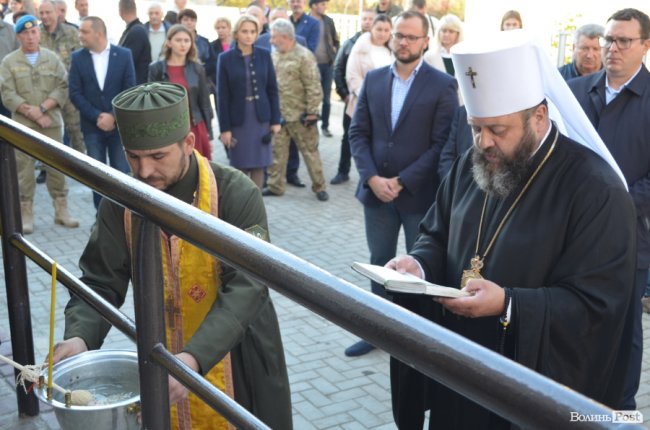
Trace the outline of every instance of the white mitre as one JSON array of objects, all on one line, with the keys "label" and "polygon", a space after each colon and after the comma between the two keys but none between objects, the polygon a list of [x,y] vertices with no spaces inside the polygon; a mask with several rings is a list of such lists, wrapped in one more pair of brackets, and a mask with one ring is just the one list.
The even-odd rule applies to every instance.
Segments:
[{"label": "white mitre", "polygon": [[560,74],[547,57],[540,46],[534,43],[526,30],[513,30],[481,35],[478,39],[464,41],[452,46],[451,53],[457,78],[467,111],[468,116],[480,118],[501,116],[521,111],[535,106],[547,99],[549,106],[549,114],[560,130],[564,134],[595,152],[608,162],[627,187],[626,181],[619,167]]}]

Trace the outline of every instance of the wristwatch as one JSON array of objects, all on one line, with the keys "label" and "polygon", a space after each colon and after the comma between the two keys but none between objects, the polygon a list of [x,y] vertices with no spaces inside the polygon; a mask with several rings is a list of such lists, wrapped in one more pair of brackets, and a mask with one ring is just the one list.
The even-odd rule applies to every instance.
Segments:
[{"label": "wristwatch", "polygon": [[46,108],[41,104],[40,103],[39,108],[40,112],[44,114],[46,112]]}]

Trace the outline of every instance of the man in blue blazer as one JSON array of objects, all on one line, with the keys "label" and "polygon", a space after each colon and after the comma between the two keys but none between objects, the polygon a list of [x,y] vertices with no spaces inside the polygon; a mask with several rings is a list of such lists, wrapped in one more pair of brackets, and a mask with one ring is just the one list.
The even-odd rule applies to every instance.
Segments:
[{"label": "man in blue blazer", "polygon": [[623,403],[618,409],[636,410],[635,395],[639,387],[643,346],[642,319],[642,298],[646,290],[650,260],[650,124],[647,117],[650,110],[650,73],[642,62],[650,46],[650,18],[644,13],[635,9],[624,9],[615,13],[608,19],[601,45],[603,52],[604,69],[591,75],[574,79],[568,82],[571,89],[622,171],[624,175],[637,210],[637,263],[635,299],[627,315],[634,328],[628,371],[626,376]]},{"label": "man in blue blazer", "polygon": [[[108,160],[111,167],[126,173],[130,171],[123,149],[114,118],[111,101],[119,93],[135,85],[136,81],[131,50],[109,44],[106,37],[106,28],[104,23],[99,17],[85,17],[80,24],[79,37],[83,47],[72,54],[69,76],[69,98],[81,114],[81,126],[88,155],[104,163]],[[96,209],[101,198],[100,194],[94,193],[93,196]]]},{"label": "man in blue blazer", "polygon": [[[454,111],[458,106],[457,86],[456,80],[422,62],[423,51],[428,45],[428,21],[420,13],[409,11],[398,16],[394,29],[393,50],[396,60],[393,65],[373,70],[366,76],[349,132],[351,150],[360,176],[356,197],[363,204],[367,238],[371,264],[383,266],[395,256],[400,227],[404,228],[407,251],[416,240],[419,223],[433,202],[439,181],[437,168],[442,148],[447,138]],[[346,350],[346,356],[363,355],[374,347],[362,340]],[[372,282],[372,292],[386,298],[383,286]]]},{"label": "man in blue blazer", "polygon": [[305,13],[305,0],[288,0],[289,7],[292,11],[290,18],[290,20],[294,26],[295,34],[302,36],[306,39],[307,47],[311,52],[315,52],[319,42],[320,34],[320,25],[319,21]]}]

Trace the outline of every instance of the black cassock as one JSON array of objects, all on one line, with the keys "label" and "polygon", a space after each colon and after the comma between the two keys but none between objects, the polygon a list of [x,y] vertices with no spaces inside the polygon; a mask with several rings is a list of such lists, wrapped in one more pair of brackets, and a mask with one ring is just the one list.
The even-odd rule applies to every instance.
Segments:
[{"label": "black cassock", "polygon": [[[618,407],[621,396],[623,376],[627,363],[626,347],[631,341],[631,333],[627,326],[627,310],[631,302],[635,269],[635,210],[631,199],[619,178],[607,163],[590,150],[559,134],[556,147],[508,219],[484,262],[481,276],[501,286],[513,288],[512,321],[506,339],[505,356],[611,407]],[[420,235],[411,253],[421,263],[429,281],[458,288],[463,270],[468,269],[475,253],[479,222],[485,194],[472,179],[471,150],[460,158],[441,185],[434,204],[423,220]],[[391,379],[394,417],[400,429],[422,429],[422,410],[431,408],[430,429],[482,429],[507,428],[511,425],[480,406],[416,372],[395,359],[391,359]],[[432,320],[492,350],[497,350],[502,329],[497,317],[467,318],[456,316],[428,298],[400,295],[394,297],[395,302]],[[488,198],[479,250],[482,255],[505,213],[520,192],[518,188],[503,200],[492,195]],[[554,126],[548,137],[534,156],[526,181],[545,156],[555,136]]]}]

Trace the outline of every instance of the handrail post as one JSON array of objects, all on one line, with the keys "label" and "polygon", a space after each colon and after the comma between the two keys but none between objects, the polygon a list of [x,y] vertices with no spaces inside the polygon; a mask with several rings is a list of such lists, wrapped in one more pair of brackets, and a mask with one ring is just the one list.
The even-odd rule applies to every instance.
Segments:
[{"label": "handrail post", "polygon": [[[21,364],[34,364],[34,350],[25,257],[20,251],[10,245],[9,238],[16,232],[22,234],[22,225],[15,153],[14,148],[4,140],[0,140],[0,183],[2,187],[0,194],[0,229],[4,266],[13,360]],[[39,414],[39,407],[37,399],[33,392],[25,393],[22,387],[17,387],[17,395],[18,411],[20,416],[35,416]],[[15,376],[20,372],[15,369]]]},{"label": "handrail post", "polygon": [[170,428],[170,423],[168,387],[168,376],[166,370],[154,363],[152,356],[152,350],[156,344],[165,344],[164,299],[163,280],[161,264],[160,232],[158,227],[151,222],[138,217],[143,222],[137,223],[140,227],[136,249],[136,261],[133,270],[134,303],[137,332],[137,342],[140,382],[140,392],[142,411],[143,429],[165,430]]}]

